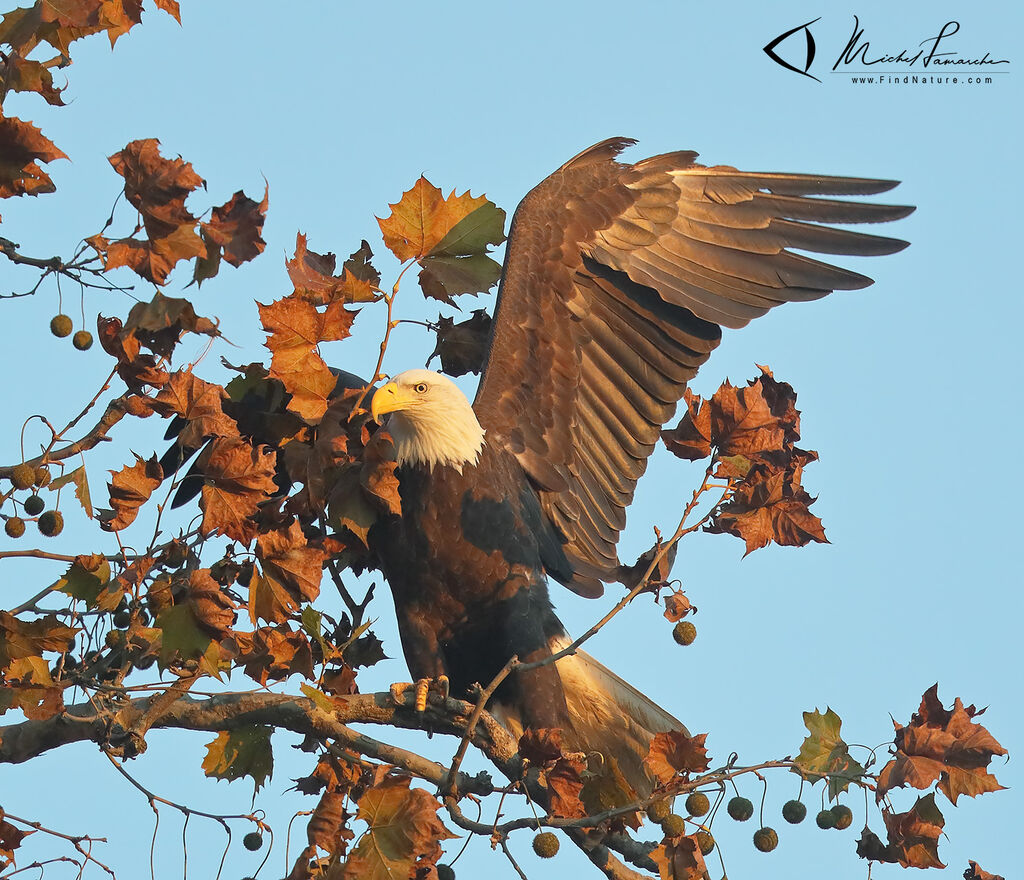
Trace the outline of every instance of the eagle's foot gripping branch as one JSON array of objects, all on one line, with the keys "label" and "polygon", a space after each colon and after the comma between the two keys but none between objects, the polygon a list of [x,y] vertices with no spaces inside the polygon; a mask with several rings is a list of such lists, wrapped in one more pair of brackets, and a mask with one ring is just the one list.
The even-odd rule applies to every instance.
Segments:
[{"label": "eagle's foot gripping branch", "polygon": [[434,679],[424,678],[418,680],[414,683],[404,682],[395,683],[390,686],[391,699],[398,705],[406,703],[406,694],[410,688],[415,688],[415,707],[417,712],[425,711],[429,692],[432,690],[440,696],[442,700],[447,699],[449,695],[449,678],[445,675],[441,675]]}]

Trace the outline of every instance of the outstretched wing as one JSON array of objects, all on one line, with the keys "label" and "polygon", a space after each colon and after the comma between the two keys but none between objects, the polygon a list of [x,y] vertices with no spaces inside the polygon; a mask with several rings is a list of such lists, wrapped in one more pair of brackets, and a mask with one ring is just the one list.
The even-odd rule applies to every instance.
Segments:
[{"label": "outstretched wing", "polygon": [[827,225],[889,221],[908,215],[914,208],[841,200],[827,197],[881,193],[897,185],[894,181],[798,174],[751,173],[724,166],[702,167],[692,152],[665,153],[628,166],[614,159],[632,140],[619,138],[601,142],[576,156],[525,196],[512,221],[487,365],[473,406],[489,440],[514,454],[538,489],[544,512],[565,541],[565,551],[575,572],[566,585],[584,595],[600,595],[603,581],[617,578],[616,544],[635,488],[664,423],[671,417],[686,384],[720,341],[721,327],[740,327],[782,302],[819,299],[835,289],[865,288],[872,279],[796,253],[790,249],[830,254],[875,255],[900,251],[907,242],[835,228]]}]

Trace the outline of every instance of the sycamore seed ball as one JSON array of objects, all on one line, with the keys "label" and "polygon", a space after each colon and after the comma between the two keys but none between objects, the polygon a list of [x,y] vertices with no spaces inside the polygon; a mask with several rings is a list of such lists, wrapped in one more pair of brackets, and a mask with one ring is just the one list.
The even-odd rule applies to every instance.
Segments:
[{"label": "sycamore seed ball", "polygon": [[771,852],[778,846],[778,836],[775,830],[769,827],[762,827],[753,835],[753,841],[756,849],[762,852]]},{"label": "sycamore seed ball", "polygon": [[672,813],[665,817],[661,824],[661,828],[664,834],[669,837],[675,837],[681,835],[685,829],[685,821],[682,816]]},{"label": "sycamore seed ball", "polygon": [[647,810],[647,816],[649,820],[655,823],[661,823],[671,812],[671,808],[668,800],[665,799],[655,802],[650,805]]},{"label": "sycamore seed ball", "polygon": [[50,325],[51,333],[58,338],[64,338],[71,334],[73,327],[72,319],[68,315],[62,314],[58,314],[51,319]]},{"label": "sycamore seed ball", "polygon": [[246,834],[243,838],[243,844],[245,848],[251,851],[257,851],[262,847],[263,841],[262,835],[258,831],[253,831]]},{"label": "sycamore seed ball", "polygon": [[673,630],[673,638],[679,644],[685,646],[692,644],[696,637],[697,632],[695,626],[692,622],[683,620],[677,623]]},{"label": "sycamore seed ball", "polygon": [[51,482],[51,475],[47,467],[41,465],[34,469],[34,485],[38,487],[45,487]]},{"label": "sycamore seed ball", "polygon": [[13,467],[10,478],[12,483],[16,489],[21,490],[27,489],[33,486],[35,478],[35,471],[33,467],[26,463],[22,463]]},{"label": "sycamore seed ball", "polygon": [[63,529],[64,524],[62,514],[58,511],[54,510],[50,510],[43,513],[38,519],[37,524],[39,531],[45,536],[50,537],[54,537],[60,534]]},{"label": "sycamore seed ball", "polygon": [[853,814],[851,809],[845,805],[836,805],[832,807],[831,812],[834,818],[834,827],[838,830],[844,830],[852,825],[853,819]]},{"label": "sycamore seed ball", "polygon": [[88,330],[80,330],[75,333],[72,340],[73,346],[80,351],[88,350],[93,345],[93,336]]},{"label": "sycamore seed ball", "polygon": [[713,837],[709,832],[702,830],[697,832],[696,837],[697,843],[702,855],[709,855],[713,850],[715,846],[715,842]]},{"label": "sycamore seed ball", "polygon": [[5,525],[5,531],[8,536],[12,538],[19,538],[23,536],[26,528],[24,521],[19,517],[13,516],[7,518]]},{"label": "sycamore seed ball", "polygon": [[830,809],[822,809],[817,815],[815,820],[818,827],[824,830],[832,828],[835,826],[835,816]]},{"label": "sycamore seed ball", "polygon": [[436,871],[438,880],[455,880],[455,871],[450,865],[441,863],[436,866]]},{"label": "sycamore seed ball", "polygon": [[786,802],[782,809],[782,814],[785,820],[791,824],[798,824],[803,821],[807,813],[807,807],[800,801],[795,799]]},{"label": "sycamore seed ball", "polygon": [[32,495],[25,500],[23,506],[26,513],[31,516],[35,516],[41,513],[45,508],[45,503],[41,497],[37,495]]},{"label": "sycamore seed ball", "polygon": [[741,822],[749,820],[753,814],[753,803],[747,798],[738,795],[731,798],[727,805],[727,811],[731,818]]},{"label": "sycamore seed ball", "polygon": [[710,801],[706,794],[702,792],[693,792],[686,798],[685,805],[687,810],[691,816],[698,817],[706,815],[710,809]]},{"label": "sycamore seed ball", "polygon": [[541,832],[536,835],[533,840],[533,847],[535,854],[541,858],[551,858],[555,856],[559,849],[559,841],[556,835],[552,832]]}]

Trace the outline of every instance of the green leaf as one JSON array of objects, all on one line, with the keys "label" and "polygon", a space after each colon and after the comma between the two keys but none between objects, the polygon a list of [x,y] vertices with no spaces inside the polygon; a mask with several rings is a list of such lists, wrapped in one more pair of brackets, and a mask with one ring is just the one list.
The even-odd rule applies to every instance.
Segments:
[{"label": "green leaf", "polygon": [[851,782],[863,776],[866,770],[849,753],[847,744],[840,738],[841,718],[828,707],[824,715],[818,711],[803,713],[804,722],[810,733],[805,739],[795,762],[803,776],[813,784],[824,778],[828,778],[828,793],[831,800],[835,799],[839,793],[847,790]]},{"label": "green leaf", "polygon": [[75,494],[86,514],[91,520],[94,516],[85,468],[82,466],[51,481],[47,488],[54,492],[71,483],[75,484]]},{"label": "green leaf", "polygon": [[468,256],[486,253],[490,245],[498,245],[505,240],[504,232],[505,212],[490,201],[487,201],[453,226],[441,240],[430,251],[426,256],[431,257],[443,256],[456,257]]},{"label": "green leaf", "polygon": [[334,713],[335,705],[332,698],[314,686],[303,682],[299,684],[301,693],[312,701],[319,709],[327,713]]},{"label": "green leaf", "polygon": [[270,740],[274,729],[266,725],[256,725],[222,732],[207,747],[207,753],[201,765],[208,777],[232,781],[247,776],[253,778],[257,792],[273,773],[273,754]]},{"label": "green leaf", "polygon": [[163,669],[178,655],[184,660],[196,658],[206,654],[213,640],[199,625],[187,604],[173,605],[160,613],[154,626],[162,631],[160,658],[160,664]]},{"label": "green leaf", "polygon": [[370,504],[359,483],[359,469],[355,467],[345,467],[338,476],[328,501],[328,522],[337,529],[345,529],[352,533],[364,546],[368,548],[368,533],[371,527],[380,518],[377,510]]},{"label": "green leaf", "polygon": [[427,296],[450,303],[452,297],[467,294],[474,295],[488,291],[499,280],[501,268],[497,262],[482,253],[470,256],[429,256],[420,261],[423,268],[418,278],[421,287]]},{"label": "green leaf", "polygon": [[322,614],[314,609],[311,605],[307,605],[302,609],[301,616],[301,625],[303,630],[311,637],[317,641],[321,648],[325,661],[330,659],[334,655],[334,651],[327,643],[323,637],[322,624]]},{"label": "green leaf", "polygon": [[83,601],[91,608],[99,607],[102,611],[109,611],[117,606],[123,593],[123,588],[110,582],[111,572],[109,563],[103,557],[88,557],[82,556],[77,558],[64,575],[53,584],[52,589],[60,591],[78,600]]}]

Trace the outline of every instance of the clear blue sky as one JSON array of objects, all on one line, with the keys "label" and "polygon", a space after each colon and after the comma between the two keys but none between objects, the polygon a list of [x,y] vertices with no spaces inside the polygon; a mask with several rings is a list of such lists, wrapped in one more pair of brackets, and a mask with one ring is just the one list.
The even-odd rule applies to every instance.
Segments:
[{"label": "clear blue sky", "polygon": [[[103,37],[75,43],[66,108],[51,111],[40,102],[11,97],[5,111],[33,119],[73,160],[52,164],[57,195],[2,205],[3,233],[34,255],[65,252],[101,226],[120,183],[105,159],[136,137],[158,137],[166,155],[183,155],[209,183],[209,204],[221,204],[239,187],[256,196],[270,182],[265,256],[189,294],[238,347],[221,346],[200,369],[215,378],[220,354],[237,363],[266,358],[254,300],[269,301],[290,291],[282,265],[301,229],[315,250],[348,254],[365,237],[382,252],[375,220],[422,173],[441,188],[483,192],[510,212],[528,189],[580,148],[614,134],[638,138],[633,156],[695,148],[705,161],[755,170],[833,173],[902,179],[893,199],[919,208],[891,232],[914,242],[903,254],[849,264],[877,279],[870,289],[782,309],[725,339],[694,385],[708,394],[726,377],[741,383],[764,362],[799,391],[805,444],[822,455],[805,476],[832,543],[800,550],[769,548],[743,560],[740,541],[702,534],[682,545],[675,571],[698,609],[698,642],[679,649],[658,609],[641,602],[595,638],[591,651],[707,738],[714,761],[735,750],[746,763],[796,752],[803,736],[801,711],[830,706],[843,717],[846,740],[874,745],[892,737],[890,714],[905,724],[924,690],[938,680],[941,697],[991,707],[982,720],[1013,754],[1024,746],[1017,650],[1020,626],[1020,272],[1021,10],[1008,2],[811,4],[559,3],[259,3],[182,1],[183,27],[156,10],[111,53]],[[145,876],[152,823],[149,810],[90,746],[3,771],[0,798],[7,809],[70,832],[110,836],[100,857],[126,878]],[[22,417],[39,410],[66,419],[109,368],[99,349],[83,356],[45,332],[57,295],[47,286],[35,298],[0,302],[7,369],[0,459],[16,460]],[[786,827],[777,810],[797,789],[795,777],[771,777],[765,817],[780,830],[780,849],[767,857],[752,850],[749,828],[722,817],[716,827],[731,878],[862,878],[867,865],[852,855],[864,803],[854,798],[855,829],[841,833]],[[989,84],[858,84],[829,70],[852,31],[856,12],[875,51],[911,50],[953,19],[962,27],[945,48],[1012,59]],[[1018,762],[993,767],[1009,790],[948,808],[942,879],[959,877],[971,857],[995,873],[1013,874],[1021,803]],[[156,733],[132,771],[159,793],[210,811],[248,809],[247,784],[205,784],[198,764],[206,737]],[[663,453],[641,484],[621,553],[625,558],[651,543],[651,526],[670,527],[697,473]],[[815,81],[777,66],[760,50],[772,37],[817,17]],[[314,807],[314,799],[283,792],[305,767],[280,734],[276,777],[259,801],[282,835],[292,811]],[[384,312],[365,308],[353,339],[325,352],[330,361],[356,373],[371,373]],[[94,495],[102,501],[105,472],[157,447],[155,423],[88,460]],[[553,866],[534,859],[522,834],[511,844],[530,878],[585,876],[590,867],[567,844]],[[213,877],[221,833],[195,819],[189,826],[189,876]],[[165,811],[156,845],[160,877],[181,876],[180,822]],[[460,876],[512,877],[510,866],[478,839],[456,867]],[[431,341],[402,327],[385,366],[392,372],[424,363]],[[9,599],[57,576],[57,569],[3,562],[2,576]],[[604,609],[557,591],[556,605],[572,631],[585,629]],[[96,549],[95,529],[74,513],[59,544],[69,553]],[[84,313],[125,314],[131,302],[119,296],[88,294]],[[364,690],[407,676],[397,658],[360,677]],[[388,601],[378,601],[379,630],[391,655],[400,658]],[[403,735],[399,741],[444,760],[453,743]],[[406,316],[437,315],[409,285],[399,299]],[[225,877],[244,876],[259,862],[235,844]],[[1,289],[30,287],[29,277],[1,264]],[[802,46],[791,41],[777,50],[803,66]],[[282,874],[283,851],[277,851],[265,876]],[[178,296],[188,277],[174,277],[166,292]],[[38,834],[37,857],[57,850]],[[897,877],[902,869],[883,865],[873,876]]]}]

